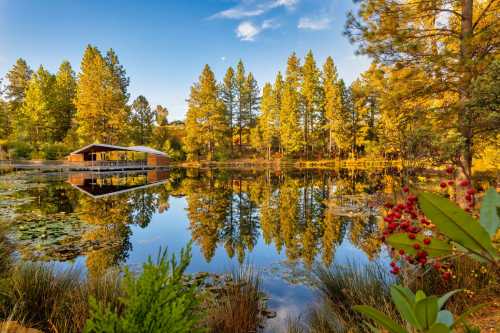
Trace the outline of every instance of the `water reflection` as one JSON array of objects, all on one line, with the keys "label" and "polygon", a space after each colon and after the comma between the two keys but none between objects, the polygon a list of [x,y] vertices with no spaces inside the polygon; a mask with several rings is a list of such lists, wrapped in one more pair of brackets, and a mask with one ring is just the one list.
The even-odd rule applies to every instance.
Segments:
[{"label": "water reflection", "polygon": [[[382,245],[376,236],[378,209],[399,178],[395,170],[357,171],[299,171],[295,170],[257,171],[177,169],[168,171],[109,174],[94,174],[82,173],[51,177],[36,176],[33,181],[45,185],[32,187],[25,192],[35,199],[19,209],[18,235],[25,247],[21,255],[27,259],[56,260],[69,260],[85,255],[86,265],[91,274],[99,274],[107,268],[124,262],[137,245],[130,241],[133,226],[147,229],[154,216],[160,216],[168,211],[171,197],[183,198],[189,223],[188,231],[207,263],[212,260],[218,248],[223,248],[228,258],[235,258],[241,264],[260,242],[273,247],[277,254],[284,253],[288,260],[300,262],[310,267],[316,259],[330,265],[337,249],[345,240],[360,249],[370,258],[377,258]],[[177,235],[167,235],[165,240],[174,239]],[[31,214],[29,219],[21,213]],[[75,220],[73,224],[68,223],[71,218]]]}]

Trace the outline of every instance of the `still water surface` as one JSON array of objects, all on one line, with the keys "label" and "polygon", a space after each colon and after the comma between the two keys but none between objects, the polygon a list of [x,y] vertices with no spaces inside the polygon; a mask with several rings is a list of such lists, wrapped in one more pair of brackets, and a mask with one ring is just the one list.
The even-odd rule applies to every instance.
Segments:
[{"label": "still water surface", "polygon": [[161,246],[177,252],[189,242],[193,241],[193,256],[189,272],[226,272],[243,263],[251,264],[262,273],[264,287],[270,298],[269,307],[277,312],[278,318],[273,321],[285,320],[287,316],[303,312],[314,299],[314,292],[303,277],[317,264],[331,265],[352,261],[363,264],[370,260],[386,260],[386,254],[377,235],[379,209],[395,188],[400,186],[400,174],[394,170],[355,171],[351,170],[281,170],[277,171],[172,169],[168,171],[157,171],[111,174],[12,172],[0,176],[0,217],[13,225],[13,235],[20,245],[19,256],[24,260],[50,261],[62,266],[75,265],[85,270],[88,274],[100,274],[111,266],[125,264],[138,270],[149,255],[155,256]]}]

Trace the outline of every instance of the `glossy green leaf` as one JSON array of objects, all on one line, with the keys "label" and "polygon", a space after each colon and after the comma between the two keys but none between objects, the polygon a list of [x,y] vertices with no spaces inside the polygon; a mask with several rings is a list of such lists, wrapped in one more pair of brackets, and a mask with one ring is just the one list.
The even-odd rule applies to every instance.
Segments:
[{"label": "glossy green leaf", "polygon": [[438,300],[436,296],[430,296],[423,299],[416,303],[415,309],[415,313],[418,320],[423,329],[426,330],[430,328],[436,321],[438,312]]},{"label": "glossy green leaf", "polygon": [[497,230],[500,226],[500,218],[498,214],[497,208],[500,204],[499,202],[500,200],[498,194],[494,188],[490,188],[486,193],[481,203],[480,214],[480,223],[490,236],[491,237],[496,234]]},{"label": "glossy green leaf", "polygon": [[461,289],[456,289],[458,290],[453,290],[441,296],[438,300],[438,309],[440,309],[443,307],[450,297],[457,293],[461,291]]},{"label": "glossy green leaf", "polygon": [[353,311],[354,310],[362,314],[375,321],[381,325],[385,328],[391,333],[408,333],[405,329],[400,326],[390,318],[381,312],[369,306],[362,305],[358,305],[353,307]]},{"label": "glossy green leaf", "polygon": [[451,332],[450,328],[444,324],[440,323],[436,323],[429,329],[428,333],[447,333]]},{"label": "glossy green leaf", "polygon": [[448,327],[451,327],[453,324],[454,318],[453,320],[453,315],[450,311],[446,310],[442,310],[438,312],[438,314],[436,322],[444,324]]},{"label": "glossy green leaf", "polygon": [[415,297],[415,301],[417,302],[425,298],[426,298],[426,297],[425,293],[421,290],[418,290],[416,293]]},{"label": "glossy green leaf", "polygon": [[428,218],[434,223],[441,232],[454,241],[471,251],[477,253],[488,255],[491,260],[497,256],[497,251],[493,246],[488,232],[469,214],[449,200],[436,194],[423,192],[418,195],[418,199],[420,207]]},{"label": "glossy green leaf", "polygon": [[413,326],[419,329],[423,329],[419,322],[415,314],[415,308],[414,310],[415,303],[413,300],[414,296],[411,294],[412,298],[409,298],[407,293],[404,291],[402,286],[397,285],[393,285],[390,289],[391,297],[397,309],[401,315],[404,320],[405,320]]},{"label": "glossy green leaf", "polygon": [[451,254],[452,246],[446,242],[438,239],[433,238],[428,246],[423,243],[425,236],[418,234],[414,240],[410,239],[406,233],[396,233],[389,236],[386,240],[388,244],[397,249],[403,249],[408,255],[414,255],[418,252],[413,247],[416,242],[420,245],[421,250],[425,250],[429,256],[434,257],[438,257],[447,255]]}]

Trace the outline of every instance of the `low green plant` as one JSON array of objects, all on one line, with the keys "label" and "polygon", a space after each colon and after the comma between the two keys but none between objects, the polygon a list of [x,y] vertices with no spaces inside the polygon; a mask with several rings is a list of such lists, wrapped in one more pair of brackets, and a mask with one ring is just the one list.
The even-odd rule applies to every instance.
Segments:
[{"label": "low green plant", "polygon": [[33,147],[29,144],[21,141],[15,141],[10,143],[9,142],[8,148],[9,146],[8,152],[11,159],[30,159],[33,151]]},{"label": "low green plant", "polygon": [[120,298],[123,310],[119,311],[108,306],[101,304],[92,297],[90,301],[91,307],[91,314],[84,331],[88,333],[135,332],[170,332],[174,333],[203,332],[198,326],[201,312],[200,307],[200,302],[195,285],[190,285],[183,282],[184,273],[191,260],[191,245],[181,251],[179,263],[174,255],[169,258],[166,250],[159,253],[155,264],[150,257],[143,267],[142,273],[137,276],[128,270],[125,271],[123,282],[124,296]]},{"label": "low green plant", "polygon": [[[410,332],[427,333],[443,333],[452,332],[460,325],[465,324],[465,329],[471,332],[476,330],[468,328],[465,322],[465,318],[479,307],[473,307],[455,319],[451,312],[443,308],[448,299],[461,290],[454,290],[440,297],[432,296],[427,296],[424,292],[420,290],[415,294],[409,289],[398,285],[391,286],[391,297],[400,315],[411,329],[409,330],[405,328],[383,313],[372,307],[365,305],[360,305],[353,307],[353,309],[371,319],[391,333],[406,333]],[[380,330],[368,323],[365,324],[371,328],[373,332],[380,332]]]}]

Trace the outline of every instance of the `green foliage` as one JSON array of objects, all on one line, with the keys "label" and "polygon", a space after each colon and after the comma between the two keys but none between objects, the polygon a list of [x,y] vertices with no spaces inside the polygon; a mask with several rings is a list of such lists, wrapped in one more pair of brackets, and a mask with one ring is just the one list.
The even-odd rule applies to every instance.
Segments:
[{"label": "green foliage", "polygon": [[54,143],[47,143],[43,145],[42,145],[41,149],[42,155],[40,156],[44,159],[49,160],[59,160],[64,159],[64,157],[68,155],[68,154],[71,150],[66,144],[58,142]]},{"label": "green foliage", "polygon": [[191,159],[205,158],[211,160],[215,158],[217,152],[218,156],[222,151],[227,149],[228,145],[228,141],[227,134],[229,127],[225,106],[222,100],[221,100],[214,74],[207,64],[199,78],[199,82],[192,86],[190,96],[188,102],[189,105],[186,117],[186,136],[184,142],[184,148]]},{"label": "green foliage", "polygon": [[[391,287],[391,297],[400,315],[412,328],[411,332],[428,333],[443,333],[452,332],[454,328],[463,323],[466,317],[470,312],[465,313],[455,320],[451,312],[447,310],[442,309],[448,299],[460,290],[452,291],[440,297],[432,296],[426,296],[424,292],[420,290],[415,294],[408,288],[397,285]],[[363,314],[387,330],[392,333],[407,333],[408,331],[383,313],[370,306],[363,305],[359,306],[355,306],[354,310]],[[373,332],[380,332],[374,328]]]},{"label": "green foliage", "polygon": [[132,140],[135,144],[140,145],[150,144],[152,140],[153,131],[155,118],[155,115],[158,116],[159,120],[163,122],[166,121],[166,116],[163,109],[156,109],[160,112],[157,115],[151,108],[147,100],[144,96],[140,95],[132,102],[132,110],[130,124],[130,128],[132,132],[131,137]]},{"label": "green foliage", "polygon": [[418,251],[413,247],[416,243],[420,245],[420,248],[425,249],[429,256],[434,257],[438,257],[447,255],[451,254],[452,250],[452,246],[448,242],[434,238],[430,244],[426,245],[423,241],[425,236],[421,234],[416,235],[416,239],[409,239],[408,234],[404,233],[396,233],[387,238],[387,243],[393,247],[398,249],[402,249],[408,254],[414,256]]},{"label": "green foliage", "polygon": [[33,147],[30,144],[23,141],[15,141],[8,144],[8,148],[9,154],[12,159],[27,159],[31,158],[31,155],[33,151]]},{"label": "green foliage", "polygon": [[101,53],[96,47],[89,45],[86,49],[81,64],[81,70],[78,76],[78,81],[75,100],[76,110],[75,118],[77,127],[76,132],[81,144],[95,142],[116,144],[122,141],[127,135],[127,123],[129,116],[129,108],[125,105],[128,98],[126,91],[126,87],[128,84],[121,67],[118,63],[116,57],[109,58],[104,58]]},{"label": "green foliage", "polygon": [[500,197],[494,188],[489,188],[486,192],[484,197],[481,203],[480,214],[480,223],[482,227],[486,230],[491,237],[495,236],[496,233],[500,226]]},{"label": "green foliage", "polygon": [[498,260],[498,252],[493,245],[490,236],[483,226],[469,214],[448,199],[435,194],[423,192],[418,195],[419,206],[427,217],[436,225],[440,232],[469,253],[485,260],[492,261]]},{"label": "green foliage", "polygon": [[115,310],[99,304],[94,300],[91,302],[92,312],[84,331],[88,333],[97,332],[203,332],[197,326],[199,318],[199,300],[196,294],[196,286],[185,284],[183,280],[184,273],[191,260],[191,245],[181,251],[179,262],[174,254],[170,259],[166,250],[159,253],[156,264],[150,258],[143,266],[143,271],[138,277],[129,271],[125,272],[123,284],[125,295],[121,300],[123,304],[123,310],[120,314]]}]

